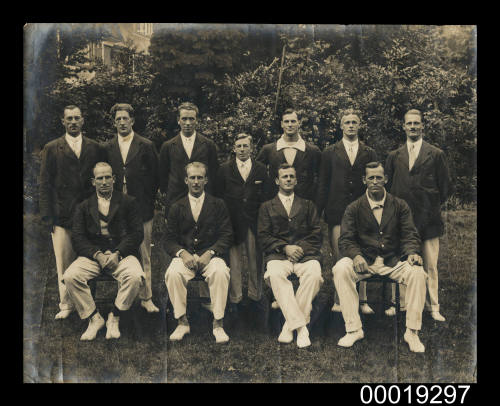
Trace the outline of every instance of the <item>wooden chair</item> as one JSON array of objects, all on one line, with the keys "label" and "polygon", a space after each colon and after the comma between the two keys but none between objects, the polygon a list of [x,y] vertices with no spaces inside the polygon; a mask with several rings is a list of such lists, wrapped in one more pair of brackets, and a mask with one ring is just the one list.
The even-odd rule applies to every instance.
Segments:
[{"label": "wooden chair", "polygon": [[96,305],[106,303],[112,303],[114,299],[114,296],[100,297],[96,297],[97,287],[97,283],[104,282],[117,282],[110,274],[106,272],[102,272],[101,274],[94,278],[89,281],[88,284],[90,288],[92,296]]}]

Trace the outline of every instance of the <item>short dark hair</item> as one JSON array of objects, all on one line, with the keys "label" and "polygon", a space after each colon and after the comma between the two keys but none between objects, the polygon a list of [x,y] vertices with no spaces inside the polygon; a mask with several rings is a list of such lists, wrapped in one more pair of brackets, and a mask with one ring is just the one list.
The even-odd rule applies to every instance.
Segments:
[{"label": "short dark hair", "polygon": [[244,133],[238,133],[234,139],[234,143],[239,140],[241,139],[248,138],[250,139],[250,142],[253,146],[253,137],[251,135]]},{"label": "short dark hair", "polygon": [[208,177],[208,173],[207,172],[208,170],[207,165],[201,162],[194,161],[189,163],[185,166],[185,175],[187,178],[188,174],[187,172],[189,167],[203,167],[205,171],[205,177],[209,178]]},{"label": "short dark hair", "polygon": [[79,109],[81,113],[81,108],[79,106],[75,105],[68,105],[64,107],[62,111],[61,118],[64,118],[64,112],[67,110]]},{"label": "short dark hair", "polygon": [[287,108],[282,112],[281,117],[283,120],[283,116],[289,114],[293,114],[294,112],[297,116],[298,120],[302,119],[301,118],[301,114],[298,111],[293,108]]},{"label": "short dark hair", "polygon": [[293,168],[296,173],[296,168],[292,165],[289,164],[285,162],[283,163],[281,163],[278,169],[277,174],[277,178],[279,178],[279,171],[282,170]]},{"label": "short dark hair", "polygon": [[196,112],[196,116],[197,118],[199,114],[199,110],[198,108],[194,103],[188,102],[184,102],[178,106],[178,117],[180,117],[180,111],[183,110],[192,110]]},{"label": "short dark hair", "polygon": [[367,169],[375,169],[379,167],[382,167],[384,170],[384,168],[381,162],[379,161],[374,161],[367,163],[365,166],[365,175]]},{"label": "short dark hair", "polygon": [[134,111],[133,107],[129,104],[125,103],[117,103],[110,108],[110,113],[113,118],[116,114],[117,111],[124,111],[128,112],[130,117],[133,118],[134,116]]},{"label": "short dark hair", "polygon": [[406,116],[409,114],[413,114],[421,116],[420,117],[421,121],[423,121],[423,117],[422,112],[416,109],[409,109],[404,115],[404,121],[406,120]]}]

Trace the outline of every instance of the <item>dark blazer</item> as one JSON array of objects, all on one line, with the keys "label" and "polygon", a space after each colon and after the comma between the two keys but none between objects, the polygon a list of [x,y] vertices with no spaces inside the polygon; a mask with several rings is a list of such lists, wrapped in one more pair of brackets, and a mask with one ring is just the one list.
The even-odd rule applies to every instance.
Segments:
[{"label": "dark blazer", "polygon": [[216,196],[222,198],[225,202],[228,209],[233,229],[234,243],[239,244],[246,240],[248,228],[256,235],[257,231],[257,223],[258,211],[261,204],[269,198],[270,188],[270,183],[267,173],[267,169],[262,163],[252,160],[252,167],[246,181],[244,181],[237,166],[236,159],[232,158],[221,166],[218,171],[216,179]]},{"label": "dark blazer", "polygon": [[315,205],[312,201],[304,199],[295,194],[289,217],[280,199],[277,195],[272,199],[262,204],[259,210],[258,225],[258,237],[265,256],[265,262],[273,260],[283,260],[287,259],[284,250],[285,245],[298,245],[303,249],[304,255],[299,262],[305,262],[309,260],[317,260],[321,262],[321,255],[320,250],[322,242],[322,237],[320,223]]},{"label": "dark blazer", "polygon": [[159,164],[160,172],[160,191],[166,194],[165,205],[165,209],[166,217],[172,204],[188,193],[188,189],[185,183],[185,167],[188,163],[196,161],[204,163],[208,166],[208,183],[205,188],[205,192],[214,193],[214,185],[215,179],[219,166],[217,156],[217,151],[216,144],[211,140],[197,132],[195,141],[193,147],[191,158],[188,157],[183,146],[180,134],[169,140],[164,142],[160,150]]},{"label": "dark blazer", "polygon": [[78,256],[83,256],[92,259],[94,254],[99,250],[103,252],[109,249],[113,252],[119,250],[122,257],[132,255],[139,258],[139,247],[143,239],[143,226],[139,211],[139,207],[134,197],[125,195],[118,191],[113,191],[108,216],[108,230],[111,236],[102,236],[98,208],[97,196],[95,192],[93,196],[85,200],[77,206],[73,221],[72,238],[73,247]]},{"label": "dark blazer", "polygon": [[441,218],[440,207],[453,192],[448,166],[443,151],[423,140],[419,154],[411,171],[409,171],[409,157],[406,143],[399,148],[389,153],[385,167],[385,173],[388,177],[387,189],[394,195],[405,200],[411,208],[415,224],[422,240],[441,236],[444,231],[444,225]]},{"label": "dark blazer", "polygon": [[386,198],[380,226],[370,207],[366,194],[348,205],[344,214],[341,225],[341,232],[339,240],[339,249],[342,256],[353,259],[356,255],[362,255],[370,266],[378,255],[384,258],[384,264],[391,267],[395,266],[399,260],[405,260],[409,254],[420,254],[420,238],[413,222],[411,212],[406,202],[386,192]]},{"label": "dark blazer", "polygon": [[330,228],[341,223],[343,214],[347,205],[359,197],[365,192],[366,188],[362,181],[366,164],[377,160],[376,152],[361,141],[359,141],[358,151],[353,165],[351,166],[343,141],[341,140],[333,145],[326,148],[322,153],[317,198],[318,210],[320,214],[324,209],[325,214],[325,218]]},{"label": "dark blazer", "polygon": [[39,195],[40,216],[45,223],[70,228],[73,214],[77,204],[96,192],[91,182],[94,167],[97,162],[106,160],[105,152],[101,146],[95,141],[83,136],[80,158],[76,156],[63,136],[51,141],[44,146],[41,155],[41,161]]},{"label": "dark blazer", "polygon": [[159,182],[158,157],[154,144],[149,140],[134,132],[134,135],[127,156],[125,165],[123,162],[118,141],[118,135],[116,135],[104,145],[107,155],[107,160],[112,167],[113,173],[116,178],[114,189],[119,191],[123,191],[123,177],[126,176],[127,190],[127,194],[135,197],[139,206],[140,213],[143,223],[153,218],[154,212],[154,204]]},{"label": "dark blazer", "polygon": [[228,211],[223,200],[215,197],[205,192],[205,199],[197,222],[195,222],[192,213],[188,196],[182,198],[172,205],[168,215],[165,236],[165,249],[170,256],[175,257],[177,252],[181,249],[185,249],[191,253],[201,255],[208,250],[214,250],[218,257],[225,257],[233,242],[232,229]]},{"label": "dark blazer", "polygon": [[[296,169],[297,183],[294,192],[301,197],[308,200],[315,200],[317,191],[317,185],[321,156],[321,151],[317,146],[309,142],[305,142],[306,147],[304,152],[297,150],[293,165]],[[268,167],[268,174],[272,183],[277,176],[280,164],[287,162],[284,153],[284,149],[277,151],[277,142],[275,142],[264,145],[256,158],[257,161],[261,162]],[[278,191],[278,186],[273,183],[273,197]]]}]

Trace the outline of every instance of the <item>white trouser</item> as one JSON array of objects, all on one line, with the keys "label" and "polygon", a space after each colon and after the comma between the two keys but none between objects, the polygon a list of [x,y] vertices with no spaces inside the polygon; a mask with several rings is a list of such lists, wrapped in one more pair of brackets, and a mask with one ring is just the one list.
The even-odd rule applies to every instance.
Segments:
[{"label": "white trouser", "polygon": [[229,251],[230,273],[229,299],[231,303],[240,303],[243,295],[242,290],[242,278],[243,258],[244,254],[248,259],[247,263],[248,277],[248,297],[256,301],[260,300],[262,295],[262,270],[263,256],[261,251],[256,244],[255,236],[249,227],[248,229],[247,238],[240,244],[232,246]]},{"label": "white trouser", "polygon": [[[213,306],[213,315],[216,320],[223,319],[227,300],[230,275],[229,269],[223,259],[217,257],[211,259],[208,265],[202,270],[202,274],[208,286],[211,302]],[[188,281],[195,277],[195,272],[187,268],[184,264],[181,258],[173,258],[165,274],[165,281],[170,299],[174,309],[174,317],[178,319],[186,314],[187,300],[187,285]]]},{"label": "white trouser", "polygon": [[143,271],[145,275],[145,282],[141,288],[139,294],[139,298],[142,300],[148,300],[152,298],[151,266],[151,249],[152,229],[153,219],[143,223],[144,235],[144,239],[140,245],[139,249]]},{"label": "white trouser", "polygon": [[[383,264],[383,258],[377,257],[374,263],[369,268],[372,273],[382,275],[388,276],[399,283],[407,286],[407,302],[406,325],[409,329],[421,330],[422,312],[424,307],[426,291],[426,282],[427,276],[422,266],[412,266],[407,262],[398,262],[395,267],[388,267]],[[362,326],[358,308],[359,306],[359,298],[356,289],[356,283],[361,280],[371,277],[371,273],[363,274],[355,273],[352,259],[348,257],[344,257],[336,263],[332,270],[334,283],[339,296],[342,313],[345,323],[346,332],[353,332],[363,327]]]},{"label": "white trouser", "polygon": [[[336,225],[329,229],[329,237],[331,246],[334,256],[334,263],[336,263],[340,258],[338,243],[340,235],[341,227],[340,225]],[[359,287],[359,297],[361,302],[367,302],[367,286],[366,282],[360,282]],[[335,291],[334,298],[334,302],[339,305],[339,300],[337,291]]]},{"label": "white trouser", "polygon": [[66,270],[76,258],[76,255],[72,247],[71,238],[71,230],[56,225],[53,232],[51,233],[55,257],[58,281],[59,295],[60,299],[59,306],[60,310],[70,310],[74,308],[74,306],[69,295],[68,295],[66,287],[63,281],[63,275]]},{"label": "white trouser", "polygon": [[[85,257],[80,256],[73,262],[64,274],[64,280],[68,291],[79,314],[80,318],[84,319],[90,316],[96,307],[87,282],[99,275],[102,271],[98,262]],[[115,301],[115,305],[119,310],[124,311],[128,310],[137,296],[140,288],[144,281],[144,274],[138,259],[134,256],[128,256],[119,262],[118,267],[110,274],[118,281],[119,287]],[[105,272],[111,272],[106,269]]]},{"label": "white trouser", "polygon": [[[425,306],[425,310],[430,311],[439,311],[440,309],[438,297],[438,271],[437,267],[439,252],[439,237],[428,239],[429,240],[424,240],[422,244],[422,256],[424,269],[428,275],[427,282],[427,292]],[[405,309],[406,286],[402,285],[400,287],[400,300],[402,309]],[[395,301],[395,287],[393,284],[392,289],[392,300]]]},{"label": "white trouser", "polygon": [[[289,329],[294,330],[309,323],[313,300],[317,294],[323,282],[320,263],[316,260],[310,260],[303,263],[293,263],[288,260],[272,260],[267,263],[267,269],[263,277],[271,287],[275,298],[284,316]],[[287,279],[291,273],[295,273],[299,279],[299,286],[296,293],[294,293],[292,282]]]}]

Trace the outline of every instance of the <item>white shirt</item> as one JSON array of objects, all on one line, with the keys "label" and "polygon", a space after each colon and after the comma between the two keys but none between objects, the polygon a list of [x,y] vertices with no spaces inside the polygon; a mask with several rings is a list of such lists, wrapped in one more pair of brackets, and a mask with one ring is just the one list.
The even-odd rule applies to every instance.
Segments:
[{"label": "white shirt", "polygon": [[[420,151],[422,144],[423,139],[421,137],[419,140],[414,142],[410,140],[407,140],[407,145],[409,157],[409,169],[411,169],[416,161]],[[413,153],[412,155],[412,147],[414,148]]]},{"label": "white shirt", "polygon": [[[98,208],[99,212],[105,216],[109,215],[109,210],[110,206],[111,196],[108,198],[103,197],[98,194],[97,193],[98,204]],[[101,219],[100,220],[101,231],[102,235],[109,235],[108,227],[108,223]]]},{"label": "white shirt", "polygon": [[185,150],[189,158],[191,158],[191,156],[196,136],[196,131],[189,137],[184,136],[182,132],[180,132],[181,139]]},{"label": "white shirt", "polygon": [[204,192],[197,198],[188,193],[188,198],[189,200],[192,213],[195,220],[197,223],[199,215],[204,202],[205,197],[205,193]]},{"label": "white shirt", "polygon": [[74,137],[66,133],[65,136],[66,141],[77,157],[79,158],[81,153],[82,140],[82,136],[81,132],[78,136]]},{"label": "white shirt", "polygon": [[292,165],[296,155],[297,150],[304,152],[306,147],[305,142],[299,135],[297,141],[290,143],[285,140],[284,135],[282,135],[278,140],[276,145],[278,151],[284,148],[284,154],[288,164]]},{"label": "white shirt", "polygon": [[384,195],[383,199],[379,201],[375,201],[370,198],[368,192],[369,191],[366,191],[366,195],[371,209],[379,225],[380,225],[383,212],[383,207],[385,204],[386,196],[386,192],[384,188]]},{"label": "white shirt", "polygon": [[133,139],[134,133],[133,129],[130,134],[126,136],[124,136],[118,135],[118,143],[122,158],[123,163],[125,163],[131,143]]},{"label": "white shirt", "polygon": [[287,212],[288,215],[290,215],[292,204],[293,206],[294,194],[293,192],[290,196],[283,195],[282,193],[278,192],[278,196],[280,199]]},{"label": "white shirt", "polygon": [[359,141],[357,138],[356,140],[351,142],[345,137],[343,137],[342,140],[348,156],[351,164],[351,167],[354,163],[355,159],[356,158],[359,146]]},{"label": "white shirt", "polygon": [[236,163],[239,171],[243,179],[246,181],[247,178],[250,172],[252,167],[252,163],[250,158],[249,157],[246,161],[242,161],[237,158],[236,159]]}]

